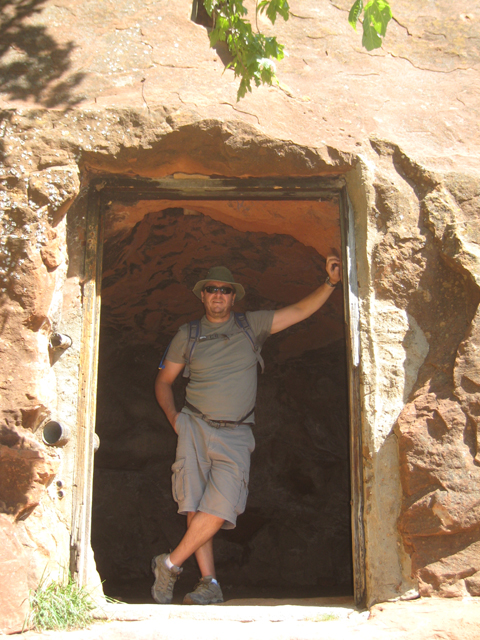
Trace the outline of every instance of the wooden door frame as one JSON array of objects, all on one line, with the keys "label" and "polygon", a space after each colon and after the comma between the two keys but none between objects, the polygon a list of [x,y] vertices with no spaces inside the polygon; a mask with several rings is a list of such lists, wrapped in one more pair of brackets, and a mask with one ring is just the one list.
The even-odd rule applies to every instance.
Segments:
[{"label": "wooden door frame", "polygon": [[140,200],[205,200],[276,200],[289,201],[302,200],[335,201],[339,207],[342,242],[345,337],[347,345],[348,393],[349,400],[351,513],[354,590],[355,604],[364,604],[366,599],[364,509],[361,418],[360,407],[360,363],[358,291],[355,250],[354,212],[342,177],[277,178],[256,178],[236,179],[216,177],[201,179],[148,179],[105,176],[92,181],[89,190],[86,233],[85,265],[83,287],[83,318],[82,345],[80,357],[79,393],[71,542],[71,571],[81,585],[89,583],[89,567],[88,560],[91,541],[91,523],[96,396],[100,323],[104,211],[113,202],[133,203]]}]

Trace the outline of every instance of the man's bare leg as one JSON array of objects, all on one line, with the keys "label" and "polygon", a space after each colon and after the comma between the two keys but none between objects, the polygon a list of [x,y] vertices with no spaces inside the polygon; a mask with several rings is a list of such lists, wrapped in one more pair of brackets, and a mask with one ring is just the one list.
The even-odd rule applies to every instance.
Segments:
[{"label": "man's bare leg", "polygon": [[188,530],[177,547],[170,555],[170,562],[179,567],[195,552],[196,556],[202,576],[209,575],[215,575],[213,552],[213,544],[212,540],[214,536],[220,529],[224,523],[224,519],[218,517],[210,514],[199,511],[195,513],[189,513],[187,517]]},{"label": "man's bare leg", "polygon": [[[195,555],[202,577],[211,576],[216,578],[213,550],[213,538],[211,538],[195,552]],[[197,512],[189,512],[187,515],[187,527],[190,527],[191,522],[196,513]]]}]

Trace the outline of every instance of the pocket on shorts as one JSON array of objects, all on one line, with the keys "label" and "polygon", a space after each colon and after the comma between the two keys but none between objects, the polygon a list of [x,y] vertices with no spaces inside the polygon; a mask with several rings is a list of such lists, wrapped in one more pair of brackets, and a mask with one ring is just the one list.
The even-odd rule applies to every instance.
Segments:
[{"label": "pocket on shorts", "polygon": [[248,494],[248,485],[249,477],[247,471],[243,471],[240,481],[240,488],[238,501],[235,507],[235,513],[238,515],[242,514],[245,511]]},{"label": "pocket on shorts", "polygon": [[185,459],[181,458],[174,463],[171,468],[172,472],[172,492],[174,500],[178,503],[185,499]]}]

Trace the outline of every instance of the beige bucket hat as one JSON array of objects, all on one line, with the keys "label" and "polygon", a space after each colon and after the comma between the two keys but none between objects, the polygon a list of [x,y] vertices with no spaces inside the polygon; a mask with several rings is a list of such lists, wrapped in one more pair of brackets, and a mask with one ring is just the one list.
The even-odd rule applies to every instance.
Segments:
[{"label": "beige bucket hat", "polygon": [[240,284],[235,282],[232,273],[228,268],[221,266],[216,266],[209,270],[205,279],[198,281],[193,289],[193,293],[199,298],[201,299],[201,292],[204,286],[209,282],[216,281],[231,285],[235,288],[237,300],[241,300],[245,295],[244,287]]}]

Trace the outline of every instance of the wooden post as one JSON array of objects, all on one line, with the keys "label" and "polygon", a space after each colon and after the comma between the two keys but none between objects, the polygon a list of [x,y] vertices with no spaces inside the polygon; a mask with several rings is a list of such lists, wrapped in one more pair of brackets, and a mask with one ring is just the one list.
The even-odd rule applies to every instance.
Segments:
[{"label": "wooden post", "polygon": [[344,299],[345,331],[347,350],[348,390],[349,400],[350,440],[351,521],[352,525],[352,541],[355,603],[362,606],[366,600],[364,508],[362,446],[360,387],[360,346],[358,288],[355,242],[354,212],[345,187],[340,194],[340,215],[342,239],[343,285]]},{"label": "wooden post", "polygon": [[82,341],[80,355],[79,388],[77,414],[77,431],[75,461],[74,492],[71,541],[71,572],[80,586],[88,582],[88,561],[90,545],[93,475],[94,443],[100,319],[103,236],[103,219],[101,213],[101,189],[90,189],[87,216],[85,262],[83,288],[83,316]]}]

